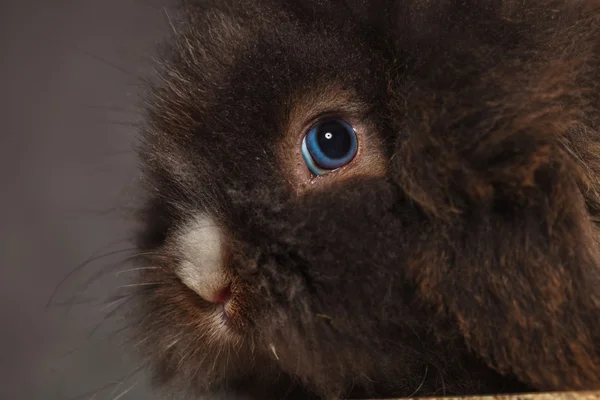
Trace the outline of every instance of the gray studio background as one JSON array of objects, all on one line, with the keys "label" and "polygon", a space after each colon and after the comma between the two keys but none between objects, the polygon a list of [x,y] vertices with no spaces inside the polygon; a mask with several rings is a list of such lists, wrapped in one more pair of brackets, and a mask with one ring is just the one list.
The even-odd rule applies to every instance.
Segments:
[{"label": "gray studio background", "polygon": [[110,320],[94,331],[106,310],[93,301],[100,300],[118,285],[119,279],[111,273],[87,287],[85,279],[116,262],[114,258],[93,263],[59,288],[55,304],[47,309],[46,304],[61,280],[82,261],[111,250],[126,248],[130,222],[118,211],[127,201],[136,178],[135,161],[131,149],[136,129],[128,124],[135,122],[137,77],[148,72],[153,46],[165,33],[167,22],[160,0],[0,0],[0,400],[105,399],[151,399],[144,376],[137,373],[119,385],[121,378],[134,370],[137,365],[122,352],[119,341],[109,334],[119,324]]}]

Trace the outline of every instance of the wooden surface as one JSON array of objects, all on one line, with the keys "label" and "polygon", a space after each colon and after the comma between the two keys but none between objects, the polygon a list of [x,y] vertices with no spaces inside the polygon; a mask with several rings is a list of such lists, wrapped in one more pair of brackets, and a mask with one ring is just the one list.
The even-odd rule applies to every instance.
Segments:
[{"label": "wooden surface", "polygon": [[[434,398],[429,398],[429,400],[437,399],[444,400],[463,400],[461,399],[470,400],[600,400],[600,391],[596,391],[594,392],[562,392],[552,393],[530,394],[524,394],[489,396],[452,397]],[[394,400],[393,398],[388,400]]]}]

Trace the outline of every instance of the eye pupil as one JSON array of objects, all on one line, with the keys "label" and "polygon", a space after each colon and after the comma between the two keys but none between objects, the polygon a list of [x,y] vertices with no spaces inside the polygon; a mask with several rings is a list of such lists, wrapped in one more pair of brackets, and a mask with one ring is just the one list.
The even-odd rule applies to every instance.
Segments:
[{"label": "eye pupil", "polygon": [[317,175],[322,175],[347,164],[352,160],[356,153],[358,147],[356,134],[353,128],[343,120],[337,119],[330,119],[321,122],[312,128],[304,138],[302,152],[304,158],[311,171]]},{"label": "eye pupil", "polygon": [[350,132],[346,126],[336,121],[331,121],[317,126],[317,141],[321,151],[328,157],[332,159],[341,159],[347,155],[352,145],[352,140]]}]

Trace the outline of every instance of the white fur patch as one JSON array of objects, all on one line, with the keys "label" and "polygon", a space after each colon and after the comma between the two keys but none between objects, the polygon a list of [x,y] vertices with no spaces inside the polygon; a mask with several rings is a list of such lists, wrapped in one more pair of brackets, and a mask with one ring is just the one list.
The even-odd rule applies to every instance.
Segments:
[{"label": "white fur patch", "polygon": [[178,267],[176,272],[183,283],[203,298],[207,300],[212,301],[217,293],[226,286],[228,282],[223,263],[222,232],[209,215],[203,213],[182,229],[177,237],[176,242],[182,260]]}]

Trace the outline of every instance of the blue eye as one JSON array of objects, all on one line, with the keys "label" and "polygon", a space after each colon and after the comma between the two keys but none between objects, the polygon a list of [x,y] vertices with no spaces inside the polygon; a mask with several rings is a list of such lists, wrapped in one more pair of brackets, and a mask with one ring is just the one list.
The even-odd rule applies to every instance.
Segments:
[{"label": "blue eye", "polygon": [[319,123],[309,130],[302,142],[302,154],[305,161],[311,172],[317,175],[324,175],[347,164],[353,159],[357,152],[358,146],[357,136],[353,128],[345,122],[339,119],[328,119]]}]

